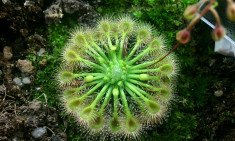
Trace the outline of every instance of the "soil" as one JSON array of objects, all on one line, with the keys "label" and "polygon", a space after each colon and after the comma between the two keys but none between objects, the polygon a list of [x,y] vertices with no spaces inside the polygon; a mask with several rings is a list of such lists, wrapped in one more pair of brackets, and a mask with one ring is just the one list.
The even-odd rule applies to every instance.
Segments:
[{"label": "soil", "polygon": [[[45,102],[38,101],[39,97],[33,100],[31,94],[36,91],[40,91],[40,87],[35,86],[34,81],[37,76],[37,70],[26,57],[27,55],[38,52],[41,48],[46,48],[46,44],[47,32],[43,32],[42,35],[36,34],[35,29],[38,28],[47,26],[47,20],[51,23],[60,21],[60,19],[55,20],[50,17],[46,17],[44,11],[47,9],[51,10],[49,6],[57,2],[56,1],[37,0],[1,0],[0,3],[0,78],[0,141],[17,140],[42,140],[67,141],[67,134],[59,128],[58,119],[59,111],[55,108],[50,106]],[[91,24],[97,14],[94,14],[94,7],[98,3],[95,1],[90,2],[93,6],[86,2],[80,1],[80,5],[71,11],[69,8],[66,9],[70,14],[79,11],[78,21],[82,24]],[[74,8],[71,4],[69,0],[68,1],[64,0],[63,4]],[[42,66],[46,66],[46,61],[42,60],[39,64]],[[88,15],[91,14],[88,19],[84,19],[84,15]],[[47,99],[45,93],[40,96]],[[63,3],[60,0],[58,2]],[[65,10],[60,12],[66,12]]]}]

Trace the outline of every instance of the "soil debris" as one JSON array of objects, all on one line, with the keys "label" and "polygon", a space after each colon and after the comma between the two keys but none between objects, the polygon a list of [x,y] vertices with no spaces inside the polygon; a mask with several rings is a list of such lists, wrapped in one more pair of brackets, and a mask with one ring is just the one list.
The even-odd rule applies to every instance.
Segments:
[{"label": "soil debris", "polygon": [[5,46],[3,50],[4,58],[8,60],[10,60],[11,59],[13,55],[12,52],[12,48],[8,46]]},{"label": "soil debris", "polygon": [[32,73],[34,68],[32,65],[32,62],[28,60],[20,60],[20,58],[17,62],[17,66],[20,70],[22,73]]}]

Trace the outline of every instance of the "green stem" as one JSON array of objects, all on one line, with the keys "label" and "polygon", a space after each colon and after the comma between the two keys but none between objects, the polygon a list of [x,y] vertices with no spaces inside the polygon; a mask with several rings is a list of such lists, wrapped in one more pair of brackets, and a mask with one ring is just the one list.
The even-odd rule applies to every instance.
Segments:
[{"label": "green stem", "polygon": [[[115,36],[115,46],[116,44],[117,48],[119,43],[118,36]],[[119,48],[120,48],[120,47],[119,46]]]},{"label": "green stem", "polygon": [[131,115],[130,109],[129,109],[127,100],[123,89],[122,87],[120,90],[120,95],[124,108],[127,118],[128,116],[132,116]]},{"label": "green stem", "polygon": [[148,52],[152,49],[149,47],[148,48],[143,51],[143,52],[139,54],[134,58],[127,63],[130,65],[131,65],[135,63],[135,62],[139,60],[145,55],[148,53],[150,53]]},{"label": "green stem", "polygon": [[144,105],[142,101],[141,103],[141,100],[137,97],[133,91],[132,91],[127,87],[125,87],[125,90],[133,97],[136,102],[137,100],[137,102],[141,109],[142,110],[144,111],[145,109],[144,110]]},{"label": "green stem", "polygon": [[101,82],[99,83],[94,87],[87,92],[87,93],[82,96],[81,95],[81,99],[83,99],[90,95],[91,94],[104,84],[105,83]]},{"label": "green stem", "polygon": [[107,35],[108,41],[108,42],[110,53],[112,59],[114,59],[114,57],[115,51],[114,51],[111,49],[113,45],[112,44],[111,38],[110,38],[109,34]]},{"label": "green stem", "polygon": [[92,103],[91,105],[92,107],[96,105],[99,100],[103,97],[106,92],[106,91],[109,86],[109,84],[106,84],[98,94],[95,99]]},{"label": "green stem", "polygon": [[114,63],[118,63],[117,58],[116,52],[114,51],[110,51],[113,52],[113,61]]},{"label": "green stem", "polygon": [[151,90],[157,91],[161,89],[159,89],[154,87],[148,84],[144,83],[141,82],[136,80],[130,79],[128,79],[128,81],[137,85],[148,88]]},{"label": "green stem", "polygon": [[86,83],[85,86],[87,87],[100,83],[100,81],[91,81],[93,82]]},{"label": "green stem", "polygon": [[83,89],[91,86],[97,84],[101,82],[99,81],[92,81],[94,82],[86,83],[85,85],[75,88],[76,92],[76,93]]},{"label": "green stem", "polygon": [[98,58],[94,55],[94,54],[89,51],[90,50],[85,49],[85,52],[90,56],[97,61],[96,59]]},{"label": "green stem", "polygon": [[[107,52],[108,56],[110,53],[110,49],[107,47],[106,42],[102,41],[102,43],[104,47]],[[109,57],[110,57],[110,56],[109,55]]]},{"label": "green stem", "polygon": [[133,70],[142,69],[154,63],[156,61],[154,60],[152,61],[145,62],[143,63],[138,65],[132,66],[131,65],[130,70]]},{"label": "green stem", "polygon": [[122,57],[124,45],[126,35],[124,33],[122,36],[122,39],[120,43],[120,48],[119,46],[120,49],[118,54],[118,58],[121,59]]},{"label": "green stem", "polygon": [[[129,74],[128,73],[127,78],[130,78],[127,80],[132,79],[140,80],[140,74]],[[159,76],[149,76],[149,80],[155,80],[155,81],[159,80]]]},{"label": "green stem", "polygon": [[127,78],[131,78],[139,80],[139,75],[133,74],[129,74],[128,73]]},{"label": "green stem", "polygon": [[111,39],[109,35],[109,33],[107,36],[108,40],[108,44],[111,49],[112,45],[113,47]]},{"label": "green stem", "polygon": [[114,62],[117,60],[116,57],[116,52],[113,50],[111,50],[110,53],[111,57]]},{"label": "green stem", "polygon": [[145,62],[141,64],[134,66],[130,67],[131,71],[133,68],[134,70],[146,68],[154,65],[162,60],[168,55],[170,54],[168,54],[163,57],[159,56],[158,58],[157,56],[157,59],[151,61]]},{"label": "green stem", "polygon": [[130,59],[136,51],[138,48],[141,42],[139,41],[137,41],[134,47],[126,59],[126,61],[130,60]]},{"label": "green stem", "polygon": [[106,76],[104,75],[101,76],[97,76],[93,78],[95,79],[92,81],[97,80],[102,78],[102,79]]},{"label": "green stem", "polygon": [[113,117],[118,117],[117,108],[118,110],[118,95],[113,95],[114,99],[114,110]]},{"label": "green stem", "polygon": [[[145,101],[150,99],[147,99],[151,97],[150,96],[149,94],[148,94],[144,91],[132,84],[128,82],[123,83],[125,84],[125,86],[134,92]],[[148,97],[148,98],[147,98],[143,95],[144,94]]]},{"label": "green stem", "polygon": [[83,73],[79,74],[75,74],[74,73],[75,77],[80,77],[83,76],[81,77],[90,75],[95,76],[104,76],[103,73]]},{"label": "green stem", "polygon": [[108,90],[108,92],[107,92],[103,103],[102,104],[98,114],[101,115],[103,114],[105,107],[109,101],[111,97],[111,93],[112,89],[111,86]]},{"label": "green stem", "polygon": [[92,66],[101,70],[104,70],[104,68],[103,68],[97,64],[94,63],[90,61],[85,59],[82,59],[80,60],[88,64],[92,65]]},{"label": "green stem", "polygon": [[109,60],[100,47],[94,42],[91,44],[97,49],[95,50],[99,50],[98,51],[102,56],[106,62],[109,62]]},{"label": "green stem", "polygon": [[93,49],[90,45],[86,45],[87,48],[93,52],[96,56],[96,58],[99,57],[103,57]]},{"label": "green stem", "polygon": [[138,70],[134,70],[128,71],[131,73],[148,73],[155,72],[159,72],[160,69],[158,68],[156,69],[146,69]]}]

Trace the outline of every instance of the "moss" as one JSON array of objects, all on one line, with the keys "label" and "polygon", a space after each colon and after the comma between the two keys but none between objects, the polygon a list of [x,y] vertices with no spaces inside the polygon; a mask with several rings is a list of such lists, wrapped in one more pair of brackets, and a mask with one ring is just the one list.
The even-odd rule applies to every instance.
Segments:
[{"label": "moss", "polygon": [[[49,52],[44,53],[42,57],[38,56],[38,58],[36,55],[32,54],[26,57],[32,61],[37,70],[37,79],[35,80],[35,84],[36,86],[40,86],[42,91],[36,93],[34,96],[36,98],[43,93],[45,93],[47,97],[49,103],[48,104],[52,106],[55,106],[56,98],[56,91],[55,86],[56,84],[52,81],[54,78],[54,73],[55,73],[59,63],[58,57],[60,56],[61,49],[64,45],[64,41],[66,38],[68,28],[67,26],[55,25],[50,25],[49,28],[49,32],[51,32],[51,33],[48,38],[48,44],[47,51]],[[46,58],[47,62],[47,67],[45,68],[40,66],[39,63],[43,58]],[[39,99],[43,101],[45,101],[43,97]]]},{"label": "moss", "polygon": [[[34,81],[36,86],[40,86],[41,87],[41,91],[37,92],[35,92],[32,99],[36,99],[38,97],[43,93],[45,93],[47,98],[48,104],[49,105],[55,107],[57,107],[57,109],[61,109],[57,102],[59,101],[58,92],[56,86],[57,85],[54,80],[57,69],[60,65],[61,61],[59,58],[61,55],[62,49],[68,39],[69,32],[68,31],[74,28],[76,24],[75,24],[74,20],[69,19],[71,18],[67,18],[61,23],[63,24],[54,24],[48,25],[48,27],[43,29],[43,28],[39,29],[38,31],[43,34],[43,32],[48,32],[46,51],[43,55],[42,57],[38,57],[34,54],[28,55],[27,58],[32,61],[37,70],[37,79]],[[61,117],[59,122],[60,124],[59,126],[61,130],[66,131],[68,139],[74,141],[81,141],[82,137],[74,132],[77,128],[75,121],[70,117],[66,117],[64,113],[62,111],[61,113]],[[46,67],[40,66],[39,63],[43,58],[46,58],[47,62],[47,63]],[[69,122],[68,127],[64,126],[63,120],[65,120]],[[45,98],[43,96],[38,99],[45,102]]]}]

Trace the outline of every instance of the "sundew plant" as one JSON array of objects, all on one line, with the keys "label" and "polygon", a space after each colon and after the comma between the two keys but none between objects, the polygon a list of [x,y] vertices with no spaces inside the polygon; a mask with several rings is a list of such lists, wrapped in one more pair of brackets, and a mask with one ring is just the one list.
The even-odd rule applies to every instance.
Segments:
[{"label": "sundew plant", "polygon": [[112,18],[104,18],[98,21],[97,25],[93,28],[87,27],[76,29],[71,33],[71,37],[64,49],[62,53],[63,62],[57,74],[57,78],[61,92],[62,105],[67,113],[73,116],[76,121],[81,132],[86,134],[89,139],[95,139],[104,140],[108,139],[121,140],[140,139],[147,130],[150,130],[162,121],[168,113],[170,104],[174,98],[176,78],[178,67],[175,58],[172,54],[165,56],[167,52],[164,45],[164,40],[162,36],[153,36],[154,29],[151,25],[144,23],[140,23],[136,20],[125,15],[116,19]]}]

